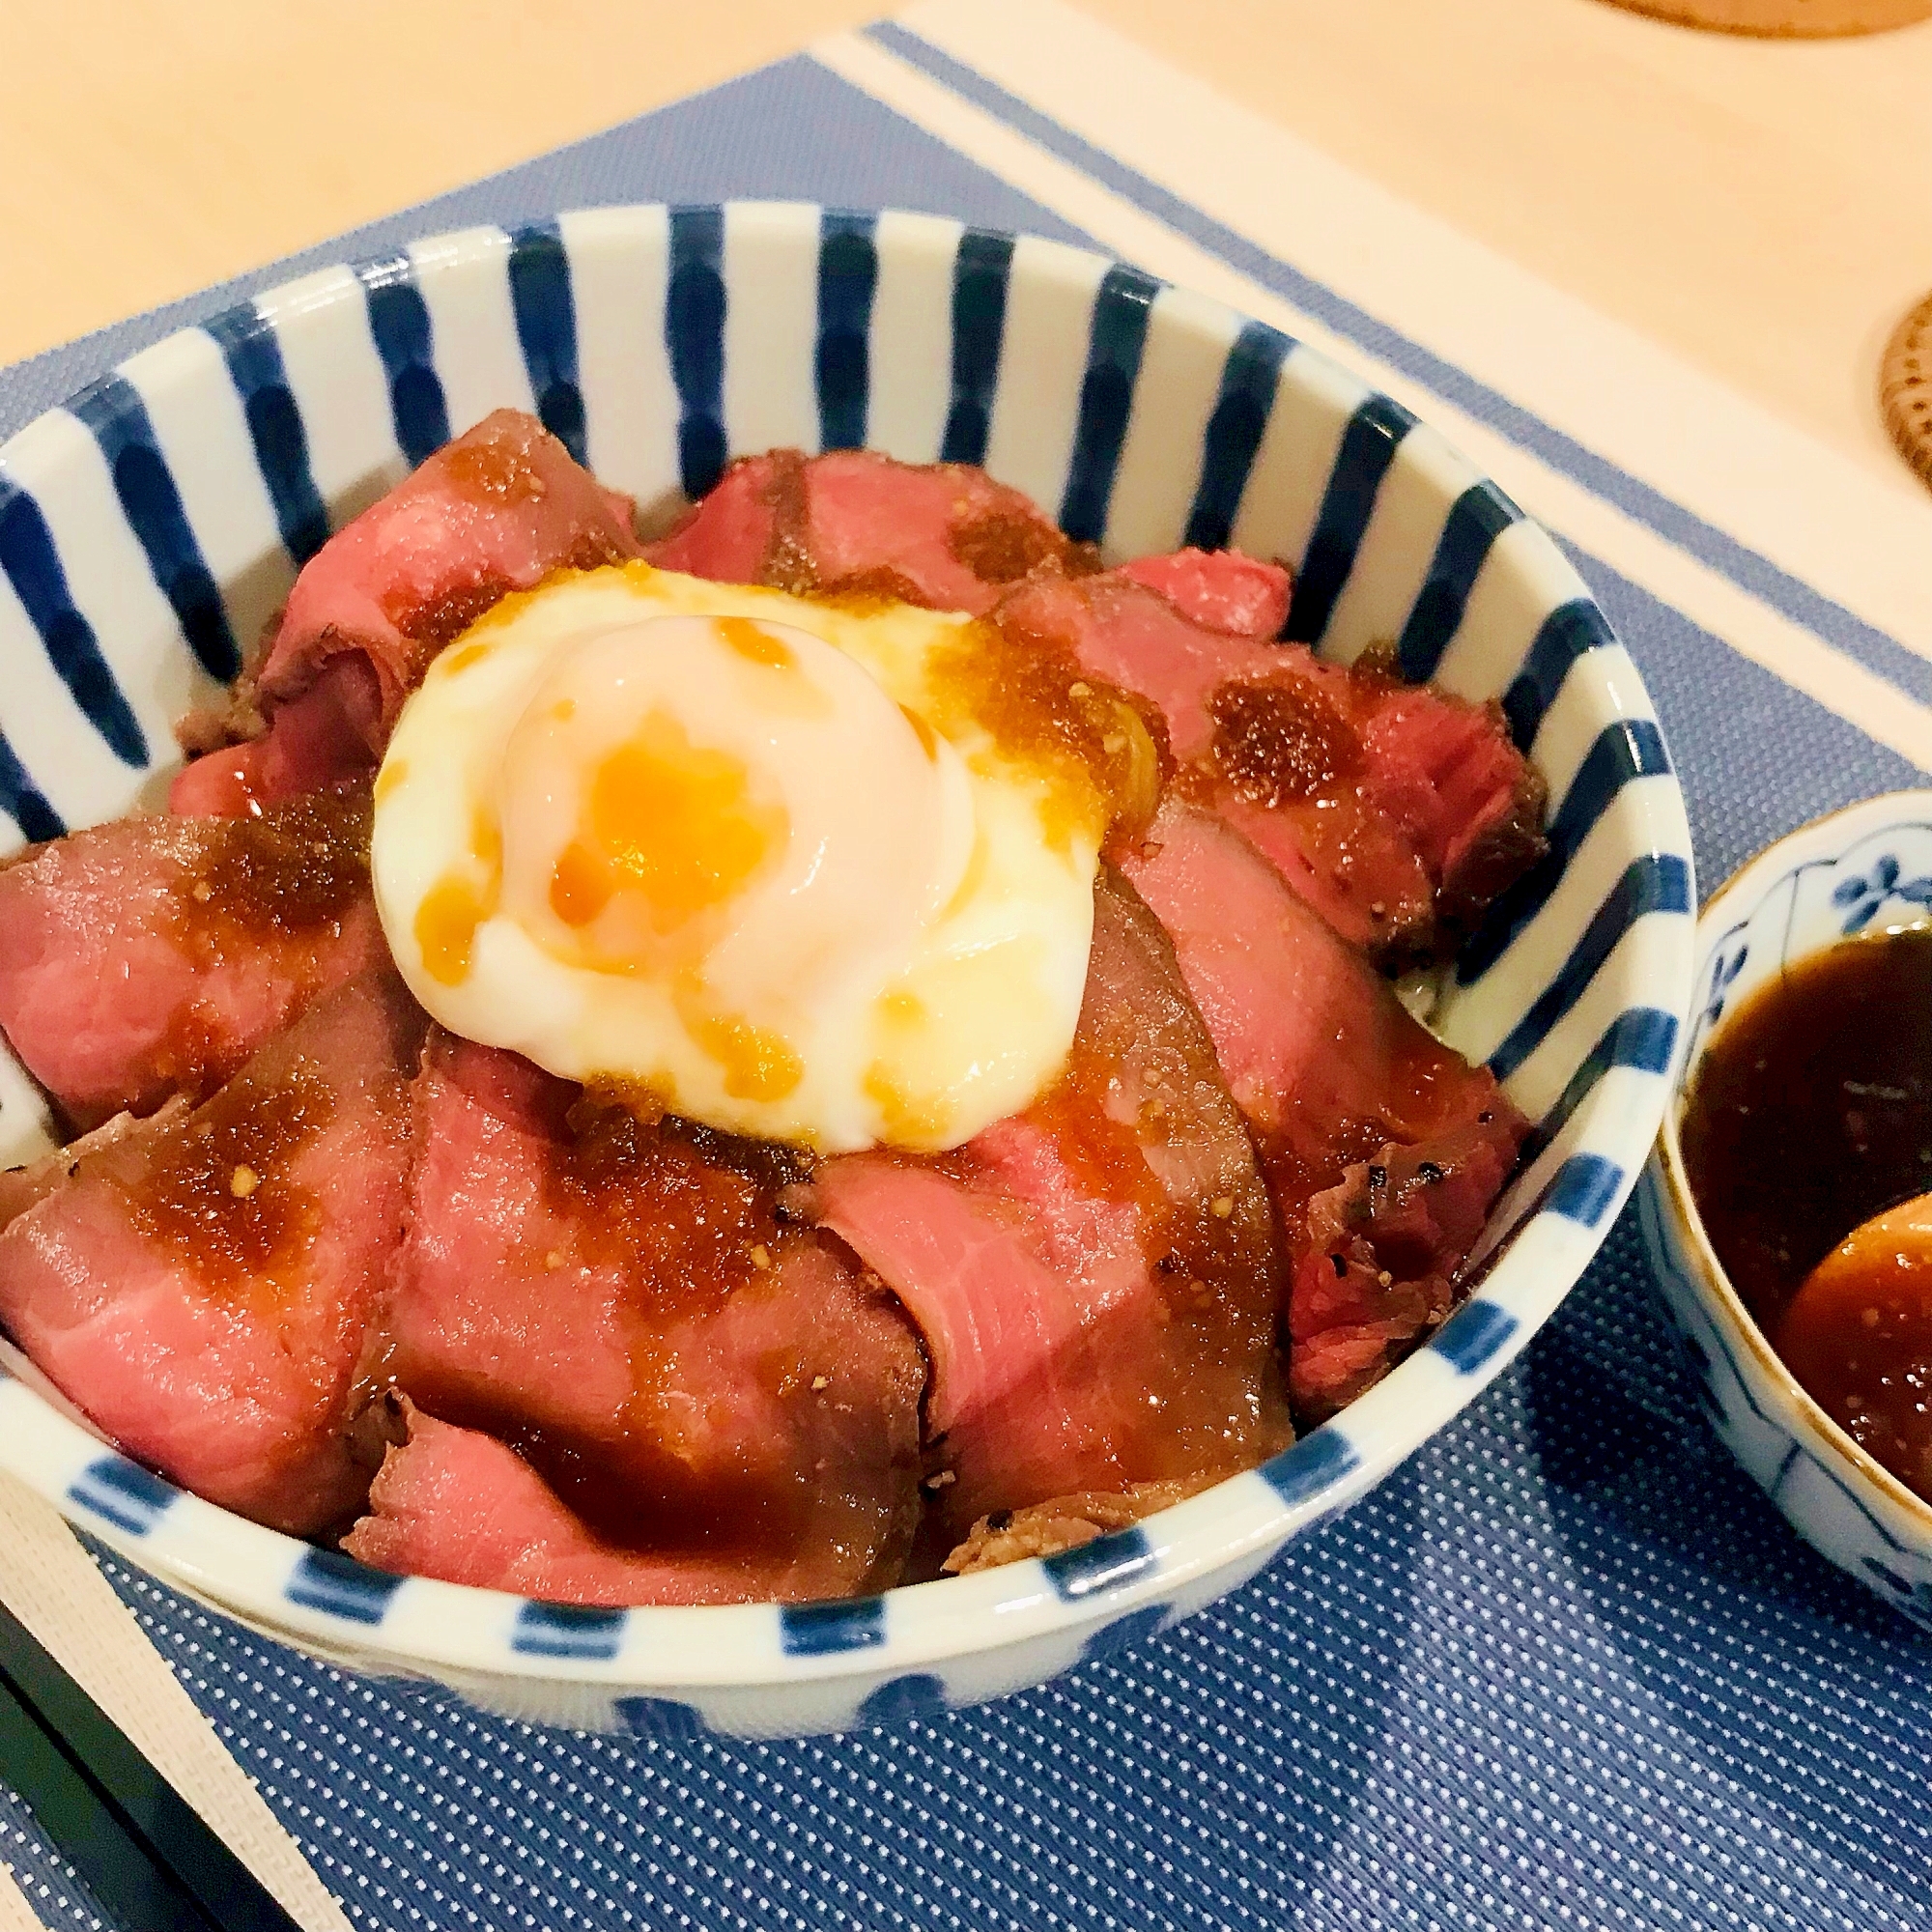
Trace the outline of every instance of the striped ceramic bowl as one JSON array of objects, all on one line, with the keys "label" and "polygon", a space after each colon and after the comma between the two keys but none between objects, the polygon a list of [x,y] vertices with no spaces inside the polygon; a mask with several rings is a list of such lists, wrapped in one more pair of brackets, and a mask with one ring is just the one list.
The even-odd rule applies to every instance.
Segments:
[{"label": "striped ceramic bowl", "polygon": [[[155,804],[176,760],[170,722],[222,680],[325,536],[451,435],[500,404],[533,409],[602,479],[667,512],[745,450],[867,444],[905,459],[980,462],[1113,556],[1230,543],[1295,569],[1292,634],[1340,660],[1392,639],[1406,672],[1500,706],[1550,786],[1550,853],[1468,945],[1440,1015],[1449,1041],[1492,1065],[1540,1128],[1485,1238],[1486,1269],[1469,1303],[1384,1382],[1279,1458],[1133,1528],[1058,1557],[826,1605],[589,1610],[376,1572],[227,1515],[112,1452],[25,1371],[0,1385],[0,1463],[149,1573],[288,1642],[357,1669],[433,1679],[525,1719],[584,1726],[801,1734],[965,1702],[1031,1684],[1206,1605],[1382,1478],[1502,1371],[1560,1301],[1602,1241],[1657,1130],[1690,987],[1692,873],[1685,810],[1638,674],[1557,547],[1426,426],[1322,356],[1221,306],[1094,255],[921,216],[751,205],[594,209],[517,231],[476,229],[309,276],[138,354],[0,448],[0,805],[15,842]],[[44,1117],[27,1081],[0,1066],[0,1155],[18,1160],[43,1145]]]}]

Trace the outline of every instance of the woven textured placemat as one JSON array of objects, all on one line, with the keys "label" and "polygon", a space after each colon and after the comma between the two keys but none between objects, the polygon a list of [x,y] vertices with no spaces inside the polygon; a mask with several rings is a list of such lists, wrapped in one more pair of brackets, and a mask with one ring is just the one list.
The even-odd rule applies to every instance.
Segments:
[{"label": "woven textured placemat", "polygon": [[[583,1739],[478,1717],[438,1693],[355,1681],[246,1634],[109,1561],[109,1576],[355,1920],[378,1927],[1932,1927],[1932,1645],[1801,1546],[1700,1423],[1627,1215],[1588,1277],[1517,1370],[1357,1510],[1292,1548],[1264,1577],[1166,1636],[992,1707],[860,1737],[784,1744]],[[797,59],[379,224],[301,259],[318,263],[475,219],[510,220],[597,201],[767,194],[913,207],[1071,237],[1066,224],[806,59]],[[1804,815],[1913,778],[1901,761],[1709,637],[1600,557],[1575,555],[1648,677],[1682,769],[1707,881]],[[0,373],[0,435],[157,334],[292,271],[288,263]],[[49,1926],[106,1923],[3,1791],[0,1846]]]}]

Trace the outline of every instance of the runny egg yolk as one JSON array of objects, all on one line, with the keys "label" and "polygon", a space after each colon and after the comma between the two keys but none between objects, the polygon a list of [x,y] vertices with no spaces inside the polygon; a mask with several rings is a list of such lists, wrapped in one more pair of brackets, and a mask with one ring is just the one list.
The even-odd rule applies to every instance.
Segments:
[{"label": "runny egg yolk", "polygon": [[464,1037],[515,1049],[564,1077],[651,1091],[662,1104],[715,1127],[835,1151],[881,1144],[939,1150],[1025,1106],[1060,1073],[1077,1018],[1091,933],[1094,841],[1053,835],[1057,781],[1009,768],[995,745],[931,697],[926,671],[959,643],[964,619],[895,606],[864,613],[659,573],[588,572],[507,603],[441,658],[400,720],[379,786],[373,866],[379,908],[398,964],[431,1015]]},{"label": "runny egg yolk", "polygon": [[[587,806],[578,833],[556,860],[550,890],[551,905],[564,924],[581,930],[599,919],[618,895],[634,899],[643,920],[661,936],[682,929],[696,916],[734,897],[789,835],[789,817],[782,806],[754,798],[751,774],[743,760],[722,751],[695,745],[675,715],[654,709],[641,722],[635,735],[604,757],[590,781]],[[617,970],[634,970],[639,961],[626,953],[615,962]]]}]

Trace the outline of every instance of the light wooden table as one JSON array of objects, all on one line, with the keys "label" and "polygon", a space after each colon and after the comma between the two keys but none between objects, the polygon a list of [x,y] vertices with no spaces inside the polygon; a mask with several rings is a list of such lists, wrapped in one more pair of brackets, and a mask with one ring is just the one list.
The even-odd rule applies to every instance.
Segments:
[{"label": "light wooden table", "polygon": [[[1932,282],[1932,24],[1856,42],[1769,43],[1697,34],[1582,0],[1076,0],[1110,24],[1599,307],[1644,330],[1877,470],[1895,465],[1872,401],[1877,355],[1898,313]],[[876,14],[889,0],[339,0],[326,7],[240,0],[0,0],[0,361],[19,356],[639,113]]]}]

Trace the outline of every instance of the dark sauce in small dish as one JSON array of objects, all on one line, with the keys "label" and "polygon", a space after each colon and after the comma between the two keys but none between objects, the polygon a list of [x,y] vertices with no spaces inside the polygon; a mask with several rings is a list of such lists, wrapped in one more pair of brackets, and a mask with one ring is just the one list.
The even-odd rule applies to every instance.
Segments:
[{"label": "dark sauce in small dish", "polygon": [[1887,1213],[1932,1191],[1932,927],[1916,927],[1851,940],[1800,962],[1761,988],[1725,1022],[1701,1065],[1681,1127],[1686,1173],[1713,1248],[1750,1313],[1802,1384],[1866,1451],[1918,1492],[1932,1498],[1932,1208]]}]

